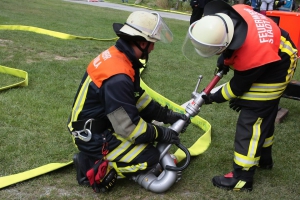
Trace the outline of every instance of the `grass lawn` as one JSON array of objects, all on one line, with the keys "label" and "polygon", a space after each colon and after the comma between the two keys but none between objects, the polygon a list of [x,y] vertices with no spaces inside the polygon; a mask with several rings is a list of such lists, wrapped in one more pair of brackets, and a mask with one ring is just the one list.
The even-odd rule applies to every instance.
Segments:
[{"label": "grass lawn", "polygon": [[[25,87],[18,87],[0,92],[0,177],[15,174],[54,162],[68,162],[77,151],[67,130],[66,125],[77,88],[88,63],[101,52],[115,43],[111,40],[105,41],[72,39],[66,40],[26,31],[0,30],[0,65],[23,70],[29,73],[29,85]],[[211,105],[202,107],[199,116],[207,120],[212,126],[212,142],[208,150],[199,156],[192,159],[189,166],[183,173],[182,180],[175,184],[165,194],[156,194],[146,190],[133,181],[123,179],[118,181],[114,189],[109,194],[96,194],[89,188],[78,186],[75,177],[75,171],[72,165],[0,190],[0,199],[122,199],[126,200],[137,199],[274,199],[299,199],[300,194],[299,121],[300,105],[298,101],[282,98],[280,106],[289,110],[289,114],[282,123],[276,125],[274,150],[273,154],[276,166],[270,171],[257,170],[255,177],[254,192],[229,192],[213,187],[211,177],[229,172],[232,168],[233,145],[235,126],[238,114],[230,109],[227,103]],[[16,25],[31,26],[78,36],[106,39],[116,38],[112,28],[112,23],[116,22],[123,23],[130,13],[125,11],[97,7],[56,0],[0,0],[0,25]],[[161,95],[180,105],[189,100],[194,89],[199,75],[204,75],[199,90],[204,88],[212,78],[217,57],[202,59],[196,64],[188,62],[181,53],[181,46],[184,41],[189,22],[170,19],[164,19],[174,34],[174,41],[168,45],[161,43],[155,44],[155,50],[150,54],[149,65],[142,74],[142,78],[147,85]],[[185,134],[181,135],[182,143],[188,147],[204,132],[191,124]],[[0,73],[0,87],[17,82],[19,78]],[[221,80],[220,84],[224,83],[230,79],[232,71]],[[300,80],[299,70],[293,79]]]}]

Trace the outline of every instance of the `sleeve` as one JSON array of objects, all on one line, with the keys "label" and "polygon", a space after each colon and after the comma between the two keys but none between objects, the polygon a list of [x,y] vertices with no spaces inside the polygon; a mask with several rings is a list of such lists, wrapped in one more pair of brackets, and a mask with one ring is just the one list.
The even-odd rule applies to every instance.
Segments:
[{"label": "sleeve", "polygon": [[234,70],[234,75],[229,82],[225,83],[220,89],[211,96],[212,100],[218,103],[221,103],[237,97],[243,95],[243,93],[248,92],[252,85],[261,75],[265,73],[267,66],[261,66],[248,70],[244,71],[240,71]]},{"label": "sleeve", "polygon": [[144,109],[140,111],[140,116],[144,118],[143,119],[149,122],[153,121],[154,120],[162,122],[166,117],[167,115],[167,111],[169,110],[167,106],[164,107],[159,104],[159,103],[154,100],[151,100],[151,101]]},{"label": "sleeve", "polygon": [[148,143],[152,142],[156,139],[158,134],[157,130],[154,125],[145,121],[142,117],[140,117],[134,90],[134,84],[130,78],[130,77],[124,74],[119,74],[110,78],[103,83],[103,87],[102,94],[99,95],[105,103],[105,113],[110,121],[112,125],[115,132],[119,135],[133,143]]}]

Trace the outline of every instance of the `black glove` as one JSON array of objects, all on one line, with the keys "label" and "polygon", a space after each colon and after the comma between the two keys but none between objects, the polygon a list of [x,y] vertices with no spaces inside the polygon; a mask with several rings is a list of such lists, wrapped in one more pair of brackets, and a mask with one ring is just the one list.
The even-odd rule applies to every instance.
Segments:
[{"label": "black glove", "polygon": [[212,98],[212,94],[207,94],[209,95],[202,95],[202,97],[205,102],[205,104],[213,104],[211,103],[215,102]]},{"label": "black glove", "polygon": [[183,128],[181,131],[181,133],[185,132],[188,126],[191,122],[190,118],[189,118],[184,114],[180,114],[182,113],[175,112],[169,109],[168,110],[168,106],[162,107],[162,106],[157,103],[156,102],[157,106],[159,105],[159,108],[155,109],[157,110],[157,115],[154,119],[165,124],[173,124],[180,119],[184,120],[187,123],[185,123]]},{"label": "black glove", "polygon": [[103,192],[107,192],[111,190],[114,186],[117,180],[117,173],[115,169],[113,167],[105,176],[102,181],[101,184],[101,185],[100,191]]},{"label": "black glove", "polygon": [[181,132],[181,133],[185,132],[188,126],[191,122],[190,118],[189,118],[184,114],[183,114],[176,112],[171,111],[173,110],[169,110],[166,112],[166,116],[165,118],[162,122],[166,124],[173,124],[179,120],[181,119],[185,121],[186,121],[186,122]]},{"label": "black glove", "polygon": [[230,99],[229,103],[229,107],[235,111],[238,112],[241,110],[241,106],[237,104],[238,99],[236,98],[232,98],[234,99]]},{"label": "black glove", "polygon": [[229,70],[229,66],[225,65],[224,62],[224,57],[222,53],[218,58],[217,63],[217,72],[223,71],[224,76],[225,75],[227,74]]},{"label": "black glove", "polygon": [[170,144],[179,144],[180,142],[180,138],[179,140],[178,134],[177,132],[169,128],[168,128],[161,126],[155,126],[157,129],[158,133],[158,137],[156,139],[157,141]]}]

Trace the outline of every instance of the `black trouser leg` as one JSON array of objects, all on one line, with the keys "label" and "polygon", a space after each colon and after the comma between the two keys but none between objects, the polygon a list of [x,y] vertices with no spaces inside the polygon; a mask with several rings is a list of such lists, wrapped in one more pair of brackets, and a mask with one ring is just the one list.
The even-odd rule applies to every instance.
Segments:
[{"label": "black trouser leg", "polygon": [[277,113],[277,105],[273,105],[265,108],[264,109],[260,108],[259,110],[251,109],[243,109],[241,110],[237,124],[235,139],[235,152],[233,168],[235,177],[247,181],[252,181],[256,169],[259,161],[260,156],[263,154],[264,159],[271,158],[271,148],[263,148],[266,144],[269,139],[272,138],[274,130],[274,124]]},{"label": "black trouser leg", "polygon": [[139,170],[135,172],[123,172],[122,174],[126,176],[126,174],[130,174],[130,176],[139,174],[140,173],[143,171],[147,171],[153,169],[159,162],[160,153],[157,148],[149,144],[136,158],[129,163],[120,162],[116,161],[116,164],[118,168],[125,168],[129,166],[133,166],[133,167],[140,164],[146,164],[145,168],[143,170]]}]

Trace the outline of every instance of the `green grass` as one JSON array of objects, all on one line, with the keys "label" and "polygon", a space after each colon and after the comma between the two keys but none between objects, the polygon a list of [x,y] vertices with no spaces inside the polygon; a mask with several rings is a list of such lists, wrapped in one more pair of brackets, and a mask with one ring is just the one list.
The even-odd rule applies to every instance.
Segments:
[{"label": "green grass", "polygon": [[[89,40],[63,40],[48,36],[24,31],[8,31],[0,30],[0,65],[19,69],[27,71],[29,75],[29,86],[0,91],[0,177],[25,171],[52,162],[68,162],[77,151],[67,130],[66,124],[76,90],[88,63],[102,51],[115,43]],[[276,125],[274,152],[275,168],[271,171],[258,170],[255,176],[254,191],[250,193],[229,192],[213,187],[211,183],[211,178],[216,175],[224,174],[232,169],[233,144],[235,125],[238,114],[230,109],[227,103],[201,107],[199,115],[210,122],[212,126],[212,144],[206,152],[192,160],[191,164],[183,173],[183,178],[163,194],[155,194],[142,188],[138,184],[128,180],[118,180],[115,189],[108,194],[96,194],[89,188],[79,187],[75,179],[75,170],[70,166],[0,190],[0,199],[130,199],[287,199],[299,199],[300,192],[299,123],[300,106],[298,101],[283,98],[280,105],[290,111],[284,122]],[[101,38],[106,39],[115,37],[112,27],[112,23],[117,22],[123,23],[129,12],[65,2],[60,0],[0,0],[0,25],[22,25],[33,26],[80,36]],[[164,19],[174,33],[174,41],[169,45],[157,43],[154,51],[150,54],[149,67],[143,72],[142,77],[146,84],[154,90],[177,104],[182,104],[190,99],[200,73],[204,77],[199,89],[203,89],[211,81],[217,57],[202,60],[198,65],[188,62],[181,53],[181,48],[188,26],[188,22],[169,19]],[[190,126],[185,134],[181,136],[184,145],[189,146],[203,132],[194,126]],[[19,81],[19,79],[1,74],[1,86]],[[220,84],[230,79],[232,72],[221,80]],[[294,79],[300,79],[298,70]]]}]

